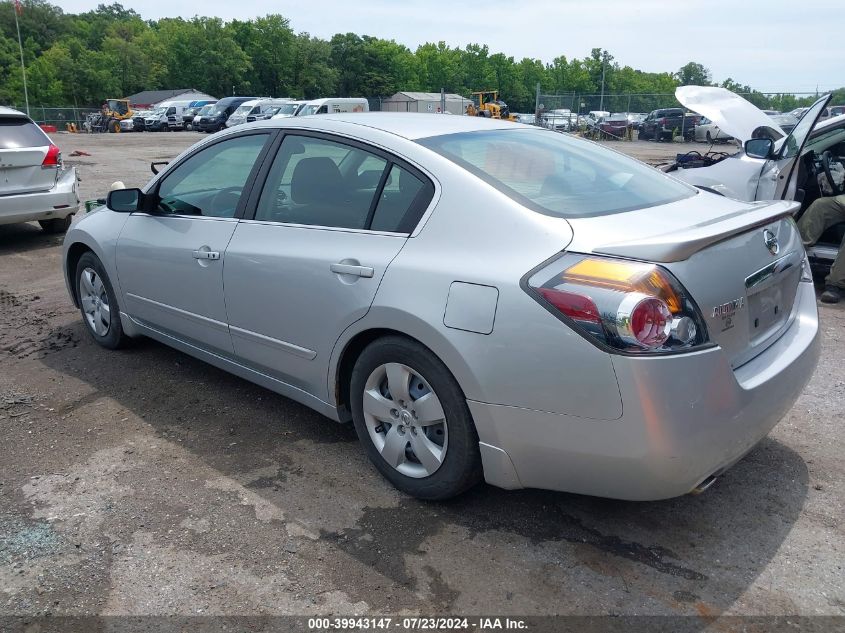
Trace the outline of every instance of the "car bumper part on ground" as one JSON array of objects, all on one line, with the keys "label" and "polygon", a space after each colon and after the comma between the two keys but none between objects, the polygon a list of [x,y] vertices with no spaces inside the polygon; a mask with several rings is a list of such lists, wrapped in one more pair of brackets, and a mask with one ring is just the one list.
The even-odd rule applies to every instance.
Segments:
[{"label": "car bumper part on ground", "polygon": [[683,355],[648,358],[612,357],[623,399],[623,417],[616,421],[603,421],[472,401],[468,403],[479,431],[486,478],[489,482],[506,488],[533,487],[630,500],[654,500],[684,495],[738,461],[776,425],[791,407],[811,377],[819,358],[819,326],[813,285],[802,282],[796,299],[797,317],[777,342],[751,361],[733,371],[719,348]]},{"label": "car bumper part on ground", "polygon": [[0,196],[0,225],[39,220],[46,220],[63,218],[78,211],[79,201],[76,172],[74,167],[62,171],[55,186],[48,191],[4,196]]}]

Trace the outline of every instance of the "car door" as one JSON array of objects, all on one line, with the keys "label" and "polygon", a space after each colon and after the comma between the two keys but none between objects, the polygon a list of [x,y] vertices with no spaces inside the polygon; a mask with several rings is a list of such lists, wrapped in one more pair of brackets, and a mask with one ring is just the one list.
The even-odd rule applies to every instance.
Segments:
[{"label": "car door", "polygon": [[782,143],[775,157],[766,161],[762,169],[757,187],[756,200],[793,199],[796,193],[797,165],[805,144],[831,97],[827,94],[814,103]]},{"label": "car door", "polygon": [[250,185],[273,132],[267,131],[229,136],[201,148],[164,174],[150,193],[148,212],[131,214],[118,239],[116,260],[125,309],[130,316],[144,324],[206,349],[231,355],[232,349],[223,294],[224,253],[246,202]]},{"label": "car door", "polygon": [[327,368],[331,350],[342,332],[369,311],[384,271],[403,246],[430,201],[434,190],[431,181],[417,170],[383,152],[340,138],[300,133],[286,135],[266,174],[260,196],[255,197],[252,218],[240,222],[226,251],[224,285],[234,352],[244,363],[325,400]]}]

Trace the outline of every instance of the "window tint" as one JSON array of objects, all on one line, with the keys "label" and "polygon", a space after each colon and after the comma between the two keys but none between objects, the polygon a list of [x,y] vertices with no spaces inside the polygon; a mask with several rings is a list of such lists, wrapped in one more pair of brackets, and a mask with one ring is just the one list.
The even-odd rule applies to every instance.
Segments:
[{"label": "window tint", "polygon": [[422,139],[418,142],[455,162],[521,204],[538,212],[559,217],[575,218],[610,214],[668,203],[695,195],[694,189],[670,178],[650,167],[597,145],[579,139],[545,130],[520,129],[471,132]]},{"label": "window tint", "polygon": [[37,125],[25,118],[10,117],[8,118],[0,118],[0,149],[15,149],[25,147],[42,147],[50,145],[50,141]]},{"label": "window tint", "polygon": [[286,137],[270,169],[256,212],[256,220],[357,229],[365,228],[387,161],[370,153],[351,146],[322,139],[291,135]]},{"label": "window tint", "polygon": [[234,217],[244,187],[255,162],[268,138],[269,134],[253,134],[223,141],[199,151],[177,167],[165,177],[158,190],[158,211],[167,214],[197,215],[216,217]]},{"label": "window tint", "polygon": [[423,182],[413,174],[397,165],[393,165],[374,214],[371,226],[372,230],[408,233],[413,229],[427,206],[431,198],[431,193]]}]

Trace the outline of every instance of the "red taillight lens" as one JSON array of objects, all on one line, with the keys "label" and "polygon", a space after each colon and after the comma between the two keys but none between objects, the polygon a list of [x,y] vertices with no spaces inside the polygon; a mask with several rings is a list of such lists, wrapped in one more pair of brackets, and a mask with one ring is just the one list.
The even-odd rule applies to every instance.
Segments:
[{"label": "red taillight lens", "polygon": [[707,342],[707,334],[701,314],[683,287],[667,270],[653,264],[601,257],[565,254],[526,280],[532,294],[551,311],[597,344],[630,353],[662,353],[694,348]]},{"label": "red taillight lens", "polygon": [[637,293],[630,293],[620,306],[617,313],[617,331],[621,339],[626,342],[641,346],[646,349],[653,349],[661,347],[669,338],[673,317],[668,305],[658,298]]},{"label": "red taillight lens", "polygon": [[47,153],[42,163],[42,168],[58,167],[61,163],[61,153],[59,147],[53,144],[51,144],[48,149]]},{"label": "red taillight lens", "polygon": [[588,297],[565,291],[552,288],[539,288],[538,291],[546,300],[563,313],[576,321],[585,322],[589,322],[601,325],[601,316],[595,303]]}]

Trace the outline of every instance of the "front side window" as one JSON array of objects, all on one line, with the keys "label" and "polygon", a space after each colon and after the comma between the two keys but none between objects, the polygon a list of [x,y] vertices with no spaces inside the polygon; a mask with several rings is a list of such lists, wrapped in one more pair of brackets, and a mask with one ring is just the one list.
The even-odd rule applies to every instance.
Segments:
[{"label": "front side window", "polygon": [[574,218],[605,215],[665,204],[696,195],[696,190],[665,175],[642,163],[584,140],[540,129],[519,129],[470,132],[419,139],[419,143],[451,160],[521,204],[537,212],[557,217]]},{"label": "front side window", "polygon": [[260,153],[270,135],[265,133],[231,138],[198,151],[165,176],[158,189],[157,212],[166,215],[188,215],[230,218],[234,217],[247,180]]}]

